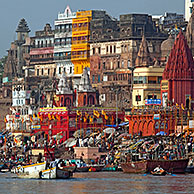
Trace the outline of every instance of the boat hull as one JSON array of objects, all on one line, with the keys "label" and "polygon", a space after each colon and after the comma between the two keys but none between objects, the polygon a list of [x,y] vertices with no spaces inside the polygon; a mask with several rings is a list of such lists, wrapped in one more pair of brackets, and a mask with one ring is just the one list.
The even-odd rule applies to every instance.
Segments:
[{"label": "boat hull", "polygon": [[72,172],[66,171],[66,170],[54,167],[54,168],[49,169],[41,171],[40,174],[40,178],[43,179],[67,179],[71,177],[72,176]]},{"label": "boat hull", "polygon": [[186,159],[182,159],[178,160],[149,160],[134,162],[130,162],[121,164],[121,169],[122,167],[123,172],[128,173],[144,173],[148,172],[149,173],[155,169],[155,168],[159,166],[165,170],[166,172],[171,173],[185,173],[185,169],[187,168],[188,162],[190,160]]},{"label": "boat hull", "polygon": [[88,172],[90,168],[90,166],[85,166],[87,167],[80,167],[76,168],[76,172]]},{"label": "boat hull", "polygon": [[19,167],[15,169],[15,173],[17,174],[19,178],[39,178],[39,173],[46,168],[46,162],[42,162],[44,163],[39,163],[31,165],[23,166]]},{"label": "boat hull", "polygon": [[138,162],[133,162],[123,163],[122,162],[121,167],[124,173],[146,173],[147,169],[147,161],[136,161]]},{"label": "boat hull", "polygon": [[171,173],[185,173],[186,167],[187,169],[188,161],[190,160],[186,159],[182,159],[178,160],[148,160],[147,163],[147,171],[149,172],[153,171],[156,167],[160,165],[160,167],[164,169],[166,172]]}]

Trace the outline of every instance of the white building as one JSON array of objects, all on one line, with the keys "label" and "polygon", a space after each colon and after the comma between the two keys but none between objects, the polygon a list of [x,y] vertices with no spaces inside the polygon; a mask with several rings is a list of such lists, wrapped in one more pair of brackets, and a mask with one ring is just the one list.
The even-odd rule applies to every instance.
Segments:
[{"label": "white building", "polygon": [[68,77],[73,76],[74,72],[74,66],[72,62],[71,61],[71,51],[72,31],[72,19],[75,18],[76,18],[76,12],[72,12],[68,5],[64,13],[60,13],[58,14],[58,18],[59,19],[55,20],[55,39],[54,54],[54,58],[56,66],[56,76],[59,78],[64,71]]},{"label": "white building", "polygon": [[188,21],[189,21],[192,11],[192,5],[194,2],[194,0],[185,0],[185,20]]}]

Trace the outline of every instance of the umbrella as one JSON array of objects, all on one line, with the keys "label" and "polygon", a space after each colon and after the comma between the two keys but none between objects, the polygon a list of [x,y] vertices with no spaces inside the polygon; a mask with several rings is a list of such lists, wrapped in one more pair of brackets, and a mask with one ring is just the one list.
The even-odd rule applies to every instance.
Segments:
[{"label": "umbrella", "polygon": [[76,138],[70,138],[68,139],[62,143],[62,145],[67,144],[67,143],[72,141]]},{"label": "umbrella", "polygon": [[118,125],[121,126],[128,125],[129,123],[130,122],[125,122]]},{"label": "umbrella", "polygon": [[72,147],[76,145],[77,140],[73,139],[70,140],[72,141],[67,142],[66,147]]},{"label": "umbrella", "polygon": [[163,132],[165,131],[161,131],[156,134],[158,137],[159,135],[163,136],[167,134],[168,133]]},{"label": "umbrella", "polygon": [[116,138],[120,139],[124,137],[131,137],[131,134],[125,133],[124,133],[120,135]]},{"label": "umbrella", "polygon": [[115,128],[107,128],[102,131],[105,133],[106,133],[110,134],[115,132],[116,131]]}]

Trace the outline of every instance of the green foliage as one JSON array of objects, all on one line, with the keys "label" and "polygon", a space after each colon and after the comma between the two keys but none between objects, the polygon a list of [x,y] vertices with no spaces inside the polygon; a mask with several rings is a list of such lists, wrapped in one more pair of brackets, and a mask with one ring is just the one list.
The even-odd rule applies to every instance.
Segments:
[{"label": "green foliage", "polygon": [[0,58],[0,80],[2,80],[4,69],[5,64],[7,59],[7,56],[3,56],[5,57]]}]

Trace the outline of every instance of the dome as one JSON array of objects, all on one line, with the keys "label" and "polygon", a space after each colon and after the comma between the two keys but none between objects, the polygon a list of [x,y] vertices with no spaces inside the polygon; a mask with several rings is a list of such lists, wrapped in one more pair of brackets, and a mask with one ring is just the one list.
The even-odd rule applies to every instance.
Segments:
[{"label": "dome", "polygon": [[170,56],[169,55],[174,45],[174,40],[175,42],[173,35],[172,37],[171,33],[167,40],[163,41],[161,45],[161,51],[162,57]]}]

